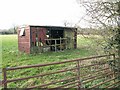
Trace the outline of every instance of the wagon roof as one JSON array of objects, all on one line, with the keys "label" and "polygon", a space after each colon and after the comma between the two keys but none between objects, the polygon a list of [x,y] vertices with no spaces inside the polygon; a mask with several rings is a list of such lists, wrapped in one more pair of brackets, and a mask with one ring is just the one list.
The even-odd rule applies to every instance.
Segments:
[{"label": "wagon roof", "polygon": [[37,27],[50,28],[54,28],[67,29],[78,29],[74,27],[69,27],[57,26],[46,26],[34,25],[28,25],[31,27]]}]

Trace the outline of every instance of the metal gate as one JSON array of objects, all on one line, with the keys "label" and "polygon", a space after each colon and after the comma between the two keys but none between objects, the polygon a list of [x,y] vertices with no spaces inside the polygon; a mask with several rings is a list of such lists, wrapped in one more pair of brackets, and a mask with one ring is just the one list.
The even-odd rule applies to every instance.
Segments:
[{"label": "metal gate", "polygon": [[80,58],[72,60],[68,60],[59,62],[55,62],[46,64],[42,64],[23,66],[17,67],[3,68],[3,81],[2,81],[4,89],[5,88],[27,88],[31,89],[36,88],[47,88],[51,89],[56,88],[79,88],[77,89],[84,88],[112,88],[119,87],[120,83],[119,74],[120,74],[119,70],[115,70],[112,66],[113,65],[115,65],[116,59],[115,61],[115,57],[114,53],[109,55],[96,56],[92,57],[84,58],[80,59]]}]

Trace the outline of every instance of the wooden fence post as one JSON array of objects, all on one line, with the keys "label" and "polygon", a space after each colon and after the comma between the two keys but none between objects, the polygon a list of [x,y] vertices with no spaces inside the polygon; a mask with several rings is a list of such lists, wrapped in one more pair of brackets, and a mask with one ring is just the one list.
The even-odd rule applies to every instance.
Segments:
[{"label": "wooden fence post", "polygon": [[55,38],[55,53],[57,50],[57,40]]},{"label": "wooden fence post", "polygon": [[4,88],[7,88],[7,79],[6,72],[6,68],[3,68],[3,82]]},{"label": "wooden fence post", "polygon": [[62,45],[61,40],[61,36],[60,38],[60,52],[62,49],[61,50],[62,46],[61,43]]}]

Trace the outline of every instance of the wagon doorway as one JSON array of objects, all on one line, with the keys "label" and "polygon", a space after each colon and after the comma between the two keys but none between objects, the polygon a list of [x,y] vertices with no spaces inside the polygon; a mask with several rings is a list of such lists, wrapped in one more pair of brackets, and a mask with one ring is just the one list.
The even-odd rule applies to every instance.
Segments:
[{"label": "wagon doorway", "polygon": [[51,40],[51,48],[50,46],[51,51],[57,51],[65,49],[65,40],[63,39],[64,37],[64,29],[62,30],[63,29],[57,30],[53,29],[55,30],[51,30],[50,34],[51,32],[51,38],[50,36]]},{"label": "wagon doorway", "polygon": [[64,36],[64,30],[51,30],[51,38],[63,38]]}]

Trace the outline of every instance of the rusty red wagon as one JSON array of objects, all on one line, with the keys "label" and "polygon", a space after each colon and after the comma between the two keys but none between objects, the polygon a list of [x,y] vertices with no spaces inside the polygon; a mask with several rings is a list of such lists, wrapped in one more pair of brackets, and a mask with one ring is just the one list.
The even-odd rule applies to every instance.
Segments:
[{"label": "rusty red wagon", "polygon": [[27,25],[19,27],[18,32],[18,47],[19,51],[21,51],[27,53],[39,53],[49,51],[57,51],[67,49],[77,48],[77,28],[71,27],[67,27],[51,26],[40,26],[30,25]]}]

